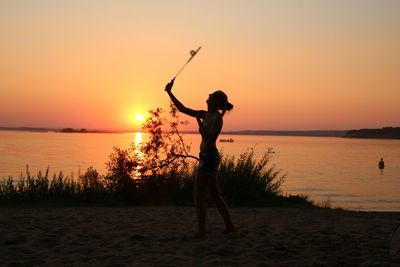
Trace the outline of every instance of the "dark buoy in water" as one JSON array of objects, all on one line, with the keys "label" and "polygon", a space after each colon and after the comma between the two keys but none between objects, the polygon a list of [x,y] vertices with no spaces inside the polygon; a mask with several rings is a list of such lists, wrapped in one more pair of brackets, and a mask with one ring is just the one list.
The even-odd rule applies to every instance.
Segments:
[{"label": "dark buoy in water", "polygon": [[385,167],[385,165],[382,157],[381,160],[379,162],[378,166],[380,170],[383,170]]}]

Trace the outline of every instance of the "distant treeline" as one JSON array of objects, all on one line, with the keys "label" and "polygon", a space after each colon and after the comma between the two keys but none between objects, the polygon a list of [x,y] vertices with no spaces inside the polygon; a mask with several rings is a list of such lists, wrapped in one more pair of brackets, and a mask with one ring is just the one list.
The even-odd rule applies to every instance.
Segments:
[{"label": "distant treeline", "polygon": [[346,133],[343,137],[350,138],[367,138],[388,139],[400,139],[400,127],[383,127],[385,128],[377,129],[369,129],[351,130]]},{"label": "distant treeline", "polygon": [[42,132],[55,131],[55,129],[46,128],[32,127],[0,127],[0,131],[20,131],[37,132]]},{"label": "distant treeline", "polygon": [[68,128],[64,128],[60,130],[60,132],[67,133],[85,133],[89,132],[84,128],[80,129],[76,130],[78,129]]},{"label": "distant treeline", "polygon": [[[321,130],[299,131],[283,131],[253,130],[244,130],[240,131],[228,131],[222,132],[222,134],[237,135],[264,135],[287,136],[306,136],[337,137],[341,137],[346,134],[346,130]],[[54,131],[54,132],[71,133],[120,133],[131,132],[129,131],[118,131],[96,130],[91,130],[83,128],[82,129],[66,128],[60,129],[44,128],[22,127],[0,127],[0,130],[17,131],[45,132]],[[187,134],[198,133],[197,131],[182,131],[183,134]]]},{"label": "distant treeline", "polygon": [[289,131],[283,131],[277,130],[273,131],[261,130],[245,130],[241,131],[226,131],[222,133],[224,134],[237,135],[263,135],[284,136],[308,136],[329,137],[341,137],[346,134],[346,130],[319,130],[297,131],[293,130]]},{"label": "distant treeline", "polygon": [[[385,127],[380,129],[369,129],[351,130],[347,131],[343,130],[321,130],[299,131],[280,131],[254,130],[232,131],[226,131],[221,134],[238,135],[262,135],[285,136],[303,136],[334,137],[357,138],[366,138],[389,139],[400,139],[400,127]],[[23,127],[0,127],[0,132],[1,130],[10,131],[19,131],[42,132],[49,132],[49,131],[65,133],[123,133],[129,131],[115,131],[93,130],[89,130],[84,128],[80,129],[68,128],[59,129],[45,128]],[[182,131],[182,133],[188,134],[193,133],[198,133],[193,131]]]},{"label": "distant treeline", "polygon": [[69,128],[64,128],[60,130],[55,131],[57,132],[64,133],[121,133],[119,132],[114,131],[96,130],[90,130],[83,128],[79,129]]},{"label": "distant treeline", "polygon": [[72,133],[120,133],[129,132],[127,131],[121,131],[101,130],[92,130],[83,128],[79,129],[69,128],[55,129],[57,128],[48,128],[28,127],[0,127],[0,131],[14,131],[35,132],[51,132]]}]

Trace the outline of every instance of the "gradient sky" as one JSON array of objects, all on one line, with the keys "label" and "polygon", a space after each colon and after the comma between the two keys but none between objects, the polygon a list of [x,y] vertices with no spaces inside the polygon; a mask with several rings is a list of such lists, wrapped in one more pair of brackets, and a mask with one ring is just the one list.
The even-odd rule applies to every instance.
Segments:
[{"label": "gradient sky", "polygon": [[[158,107],[168,107],[169,100],[163,88],[189,57],[189,51],[201,45],[202,49],[177,80],[173,91],[185,105],[197,109],[205,109],[207,95],[216,89],[224,90],[235,107],[225,119],[224,130],[264,129],[269,130],[297,130],[375,128],[386,126],[400,126],[400,1],[348,1],[268,1],[264,0],[172,1],[85,0],[81,1],[59,0],[0,1],[0,126],[67,127],[97,129],[135,129],[134,115]],[[187,129],[197,129],[194,119]]]}]

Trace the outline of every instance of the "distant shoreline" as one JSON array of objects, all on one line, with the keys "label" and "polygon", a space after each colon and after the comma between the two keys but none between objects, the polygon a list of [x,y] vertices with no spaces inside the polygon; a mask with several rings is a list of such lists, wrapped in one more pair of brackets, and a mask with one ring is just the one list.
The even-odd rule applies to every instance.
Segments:
[{"label": "distant shoreline", "polygon": [[347,131],[341,130],[320,130],[298,131],[284,131],[276,130],[272,131],[262,130],[244,130],[242,131],[230,131],[222,132],[222,134],[237,135],[253,135],[274,136],[293,136],[326,137],[341,137],[345,135]]},{"label": "distant shoreline", "polygon": [[61,129],[57,128],[50,128],[30,127],[0,127],[0,131],[10,131],[31,132],[46,132],[67,133],[127,133],[130,131],[121,131],[101,130],[93,130],[81,129],[65,128]]},{"label": "distant shoreline", "polygon": [[[302,131],[294,130],[249,130],[227,131],[220,132],[224,135],[236,135],[269,136],[293,136],[316,137],[332,137],[368,139],[400,139],[400,127],[386,127],[379,129],[371,129],[349,130],[300,130]],[[126,131],[100,130],[65,128],[60,129],[58,128],[23,127],[0,127],[0,131],[12,131],[35,132],[46,132],[69,133],[79,133],[83,134],[88,133],[105,133],[112,134],[133,133],[136,131]],[[181,131],[182,134],[196,134],[196,131]]]},{"label": "distant shoreline", "polygon": [[[242,130],[238,131],[224,131],[220,134],[229,135],[259,135],[282,136],[308,136],[331,137],[341,137],[345,135],[347,131],[341,130],[321,130],[299,131],[279,131],[257,130]],[[47,132],[70,133],[124,133],[135,132],[133,131],[122,131],[100,130],[81,129],[67,128],[60,129],[54,128],[49,128],[27,127],[0,127],[0,131],[13,131],[36,132]],[[182,131],[181,134],[196,134],[196,131]]]},{"label": "distant shoreline", "polygon": [[378,139],[400,139],[400,127],[383,127],[385,128],[377,129],[368,129],[352,130],[348,131],[344,137],[347,138],[357,138]]}]

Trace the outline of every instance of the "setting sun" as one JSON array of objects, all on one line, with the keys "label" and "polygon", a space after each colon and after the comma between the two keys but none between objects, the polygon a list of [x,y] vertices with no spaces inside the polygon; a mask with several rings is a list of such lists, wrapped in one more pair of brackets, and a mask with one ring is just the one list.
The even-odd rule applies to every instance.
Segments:
[{"label": "setting sun", "polygon": [[144,120],[144,116],[141,114],[136,114],[135,117],[135,121],[138,122],[142,122]]}]

